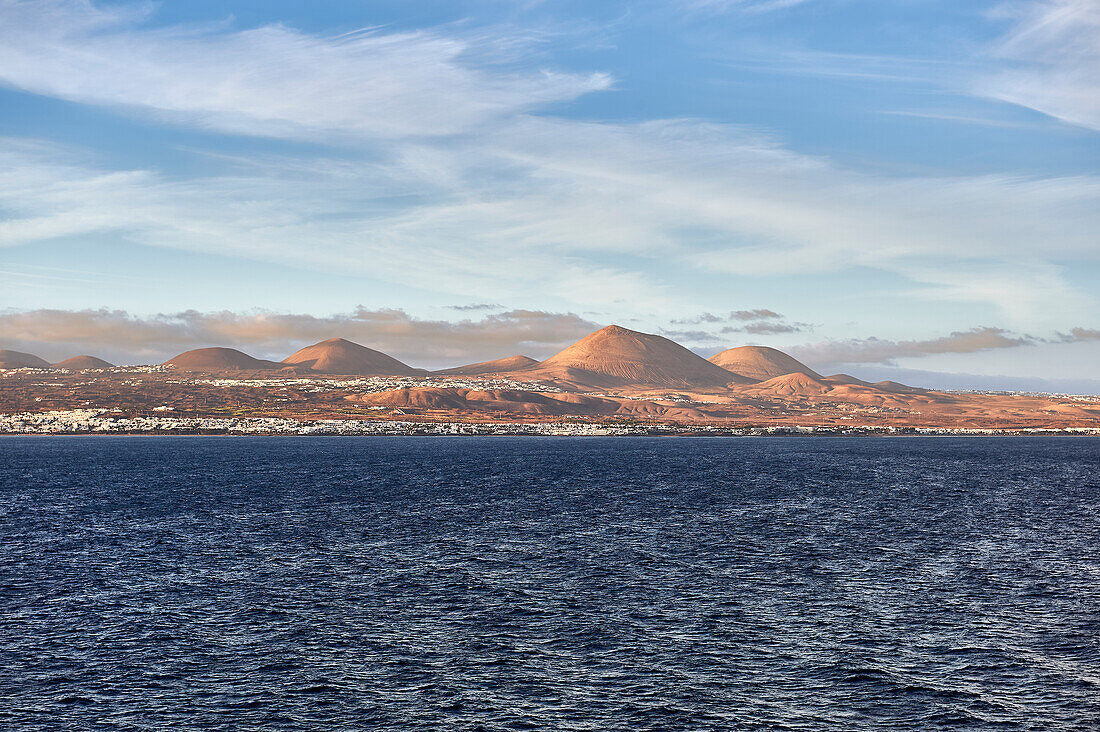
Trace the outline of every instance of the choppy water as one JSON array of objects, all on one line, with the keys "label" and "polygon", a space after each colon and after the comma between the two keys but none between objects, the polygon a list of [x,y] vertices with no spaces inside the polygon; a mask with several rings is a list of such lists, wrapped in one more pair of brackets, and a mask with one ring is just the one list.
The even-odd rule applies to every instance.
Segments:
[{"label": "choppy water", "polygon": [[1086,438],[698,439],[68,437],[0,439],[0,729],[251,729],[634,730],[930,728],[1098,729],[1100,711],[1100,442]]}]

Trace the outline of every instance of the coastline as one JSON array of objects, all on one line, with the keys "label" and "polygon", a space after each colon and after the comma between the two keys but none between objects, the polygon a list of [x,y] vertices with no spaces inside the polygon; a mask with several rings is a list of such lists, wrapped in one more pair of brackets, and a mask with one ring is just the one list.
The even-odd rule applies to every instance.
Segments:
[{"label": "coastline", "polygon": [[634,424],[587,422],[438,422],[339,420],[300,420],[269,418],[223,419],[149,418],[103,419],[45,413],[38,415],[0,415],[0,437],[31,436],[214,436],[237,437],[345,437],[396,436],[419,437],[471,436],[555,437],[866,437],[941,436],[975,437],[992,436],[1055,436],[1100,437],[1100,427],[1014,427],[992,428],[907,426],[901,425],[865,425],[838,427],[834,425],[719,425],[666,423]]}]

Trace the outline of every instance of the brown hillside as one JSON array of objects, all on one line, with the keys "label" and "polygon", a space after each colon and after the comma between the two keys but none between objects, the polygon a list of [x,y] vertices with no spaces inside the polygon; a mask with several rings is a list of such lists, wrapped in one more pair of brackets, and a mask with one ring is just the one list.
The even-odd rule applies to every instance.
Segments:
[{"label": "brown hillside", "polygon": [[476,375],[513,372],[535,366],[540,362],[523,355],[517,355],[512,357],[477,363],[432,372],[437,375]]},{"label": "brown hillside", "polygon": [[880,390],[900,394],[922,394],[927,392],[928,390],[918,387],[914,387],[902,384],[898,382],[886,380],[874,383],[872,386]]},{"label": "brown hillside", "polygon": [[787,354],[773,348],[761,346],[744,346],[729,349],[711,357],[710,362],[734,373],[756,381],[765,381],[775,377],[793,373],[803,373],[820,380],[821,375]]},{"label": "brown hillside", "polygon": [[50,364],[46,361],[32,354],[10,350],[0,349],[0,369],[35,368],[50,368]]},{"label": "brown hillside", "polygon": [[211,347],[187,351],[167,361],[164,365],[186,371],[212,372],[261,370],[275,370],[280,368],[282,364],[254,358],[236,349],[217,347]]},{"label": "brown hillside", "polygon": [[304,348],[283,360],[283,364],[295,366],[304,366],[317,373],[353,375],[384,375],[415,376],[424,375],[426,371],[411,367],[383,353],[340,338],[332,338]]},{"label": "brown hillside", "polygon": [[847,374],[841,373],[825,377],[825,380],[832,383],[841,384],[856,385],[869,386],[871,383]]},{"label": "brown hillside", "polygon": [[778,396],[798,396],[819,395],[828,392],[835,387],[820,379],[805,373],[798,372],[781,375],[760,383],[747,388],[754,391],[766,392]]},{"label": "brown hillside", "polygon": [[906,410],[926,408],[931,405],[945,405],[958,401],[949,395],[898,385],[893,388],[884,388],[884,384],[851,383],[841,382],[830,379],[818,379],[802,372],[782,375],[766,381],[742,387],[742,391],[754,395],[789,401],[793,403],[800,401],[856,404]]},{"label": "brown hillside", "polygon": [[364,405],[388,407],[416,412],[427,411],[447,411],[453,414],[477,415],[482,418],[546,416],[563,417],[567,416],[598,417],[622,416],[640,418],[655,418],[691,421],[704,418],[705,414],[699,410],[688,407],[663,405],[643,400],[621,399],[564,393],[547,393],[522,390],[475,390],[456,388],[427,388],[405,389],[348,397],[352,401]]},{"label": "brown hillside", "polygon": [[597,385],[621,385],[681,388],[686,387],[723,387],[730,383],[743,380],[706,360],[681,345],[660,336],[633,331],[613,324],[595,332],[575,343],[543,362],[530,372],[541,376]]},{"label": "brown hillside", "polygon": [[53,367],[58,369],[77,370],[106,369],[113,367],[113,364],[93,356],[87,355],[78,355],[54,364]]}]

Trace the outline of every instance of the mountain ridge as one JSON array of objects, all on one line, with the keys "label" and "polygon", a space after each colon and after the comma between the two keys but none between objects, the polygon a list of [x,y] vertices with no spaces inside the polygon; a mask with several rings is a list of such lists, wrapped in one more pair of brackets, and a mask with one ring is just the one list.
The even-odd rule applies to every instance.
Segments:
[{"label": "mountain ridge", "polygon": [[515,355],[515,356],[469,364],[461,366],[432,371],[432,375],[480,375],[500,373],[509,373],[537,366],[540,362],[524,355]]},{"label": "mountain ridge", "polygon": [[278,370],[282,364],[255,358],[239,350],[225,347],[207,347],[186,351],[166,361],[163,365],[185,371],[209,372],[256,371],[269,371]]},{"label": "mountain ridge", "polygon": [[113,368],[114,365],[102,359],[85,354],[72,357],[56,363],[52,364],[52,368],[58,369],[83,370]]}]

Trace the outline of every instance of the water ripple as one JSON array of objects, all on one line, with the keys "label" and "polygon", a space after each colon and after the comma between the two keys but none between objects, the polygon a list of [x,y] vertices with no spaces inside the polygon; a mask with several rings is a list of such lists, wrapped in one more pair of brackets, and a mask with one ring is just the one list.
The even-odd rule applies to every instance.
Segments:
[{"label": "water ripple", "polygon": [[935,439],[776,439],[298,438],[69,437],[0,439],[0,729],[347,729],[553,730],[1096,729],[1100,700],[1100,442],[1081,438]]}]

